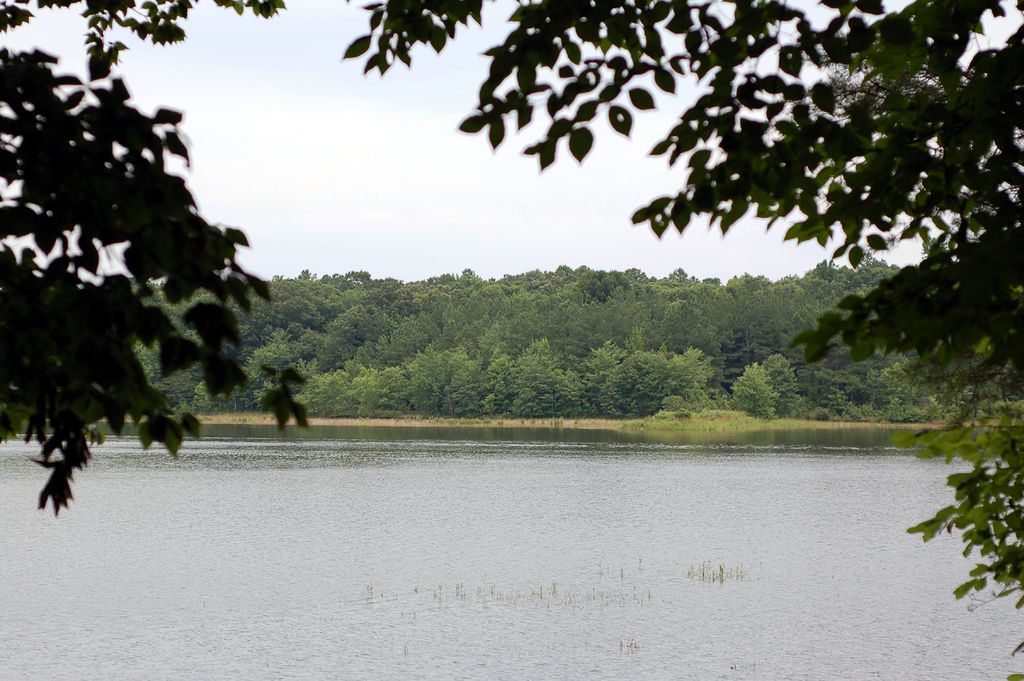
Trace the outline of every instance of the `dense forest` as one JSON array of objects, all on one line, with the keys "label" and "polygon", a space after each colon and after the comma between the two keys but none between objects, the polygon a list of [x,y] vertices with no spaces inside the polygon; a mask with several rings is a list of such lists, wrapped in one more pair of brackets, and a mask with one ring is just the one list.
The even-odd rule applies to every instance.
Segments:
[{"label": "dense forest", "polygon": [[610,272],[566,267],[484,280],[470,271],[413,282],[374,278],[364,272],[317,277],[305,271],[295,279],[276,278],[271,284],[272,301],[259,304],[243,318],[237,352],[251,379],[249,387],[229,398],[210,399],[197,373],[159,377],[155,356],[144,356],[145,364],[177,406],[200,412],[256,410],[266,378],[261,367],[296,366],[307,379],[300,395],[314,416],[418,415],[541,417],[637,417],[665,411],[687,414],[714,408],[739,409],[760,417],[911,421],[929,419],[932,399],[909,379],[906,358],[878,357],[856,363],[837,349],[823,362],[804,364],[800,351],[791,347],[792,338],[848,294],[867,291],[897,268],[871,260],[854,270],[824,262],[803,276],[776,280],[744,275],[723,283],[715,279],[698,280],[679,270],[664,278],[652,278],[637,270]]}]

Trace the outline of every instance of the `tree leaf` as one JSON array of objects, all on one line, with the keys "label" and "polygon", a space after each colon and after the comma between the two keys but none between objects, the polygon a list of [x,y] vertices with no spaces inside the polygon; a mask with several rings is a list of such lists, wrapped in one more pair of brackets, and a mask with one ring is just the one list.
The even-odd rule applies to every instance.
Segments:
[{"label": "tree leaf", "polygon": [[630,135],[632,124],[632,115],[624,108],[617,105],[611,105],[608,110],[608,117],[611,127],[617,132],[627,137]]},{"label": "tree leaf", "polygon": [[372,39],[372,35],[365,35],[358,38],[351,43],[344,53],[343,59],[350,59],[358,57],[367,52],[371,44]]},{"label": "tree leaf", "polygon": [[631,102],[637,109],[644,110],[654,109],[655,105],[653,98],[649,92],[645,89],[637,87],[629,90],[629,97]]},{"label": "tree leaf", "polygon": [[569,138],[569,146],[571,153],[576,160],[581,163],[591,149],[593,144],[593,135],[589,129],[580,127],[573,129]]}]

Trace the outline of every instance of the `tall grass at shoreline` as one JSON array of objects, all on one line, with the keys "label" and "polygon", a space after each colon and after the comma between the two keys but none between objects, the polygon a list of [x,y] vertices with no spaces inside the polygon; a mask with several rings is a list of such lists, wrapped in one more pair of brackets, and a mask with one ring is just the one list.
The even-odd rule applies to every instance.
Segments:
[{"label": "tall grass at shoreline", "polygon": [[[696,415],[685,417],[663,412],[653,416],[637,419],[585,418],[547,418],[525,419],[495,417],[461,418],[408,416],[384,417],[355,417],[309,418],[311,426],[340,426],[394,428],[462,428],[580,430],[610,430],[628,432],[746,432],[776,430],[826,430],[929,427],[929,424],[913,424],[872,421],[827,421],[786,418],[768,420],[756,418],[738,411],[710,410]],[[272,415],[252,412],[207,414],[199,416],[202,422],[215,425],[267,425],[275,423]]]},{"label": "tall grass at shoreline", "polygon": [[829,430],[895,428],[903,429],[926,428],[931,424],[911,423],[897,423],[878,421],[828,421],[792,418],[764,419],[751,416],[739,411],[723,410],[710,410],[691,416],[680,416],[670,413],[663,412],[646,418],[621,421],[621,429],[627,431],[675,431],[698,432],[725,432],[779,430]]}]

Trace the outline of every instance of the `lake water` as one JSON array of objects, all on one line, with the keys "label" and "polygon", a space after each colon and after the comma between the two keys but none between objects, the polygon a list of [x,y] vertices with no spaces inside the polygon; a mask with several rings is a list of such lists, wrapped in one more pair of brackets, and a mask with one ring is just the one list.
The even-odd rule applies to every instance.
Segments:
[{"label": "lake water", "polygon": [[273,431],[232,428],[188,445],[177,460],[116,438],[97,450],[93,464],[77,476],[73,507],[59,518],[34,510],[44,471],[28,462],[35,450],[16,443],[0,446],[0,679],[445,679],[666,679],[891,680],[1000,679],[1024,666],[1008,655],[1024,635],[1021,616],[1006,599],[973,609],[950,594],[970,569],[955,535],[924,544],[903,530],[947,502],[946,467],[885,446],[886,433],[776,433],[718,438],[717,442],[642,443],[616,433],[316,430],[302,437],[269,437]]}]

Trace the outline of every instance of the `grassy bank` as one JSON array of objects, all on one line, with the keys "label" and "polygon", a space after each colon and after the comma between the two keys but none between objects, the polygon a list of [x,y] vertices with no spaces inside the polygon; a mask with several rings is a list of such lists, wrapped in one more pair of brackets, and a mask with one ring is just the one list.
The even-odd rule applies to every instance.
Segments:
[{"label": "grassy bank", "polygon": [[[403,428],[431,428],[444,427],[467,428],[525,428],[581,430],[611,430],[631,432],[748,432],[770,430],[825,430],[891,428],[922,428],[929,424],[898,424],[879,422],[824,421],[800,419],[784,419],[764,420],[733,411],[711,411],[688,417],[679,417],[669,414],[662,414],[640,419],[574,418],[517,419],[513,418],[456,418],[407,416],[386,418],[368,417],[309,418],[311,426],[347,426]],[[262,413],[216,413],[199,416],[203,423],[222,425],[271,425],[275,423],[273,416]]]},{"label": "grassy bank", "polygon": [[622,430],[638,432],[732,432],[778,430],[840,430],[889,428],[916,429],[935,427],[935,424],[909,423],[897,423],[878,421],[826,421],[805,419],[783,418],[768,420],[757,418],[738,411],[714,410],[688,417],[679,417],[672,414],[661,413],[647,418],[618,421]]}]

